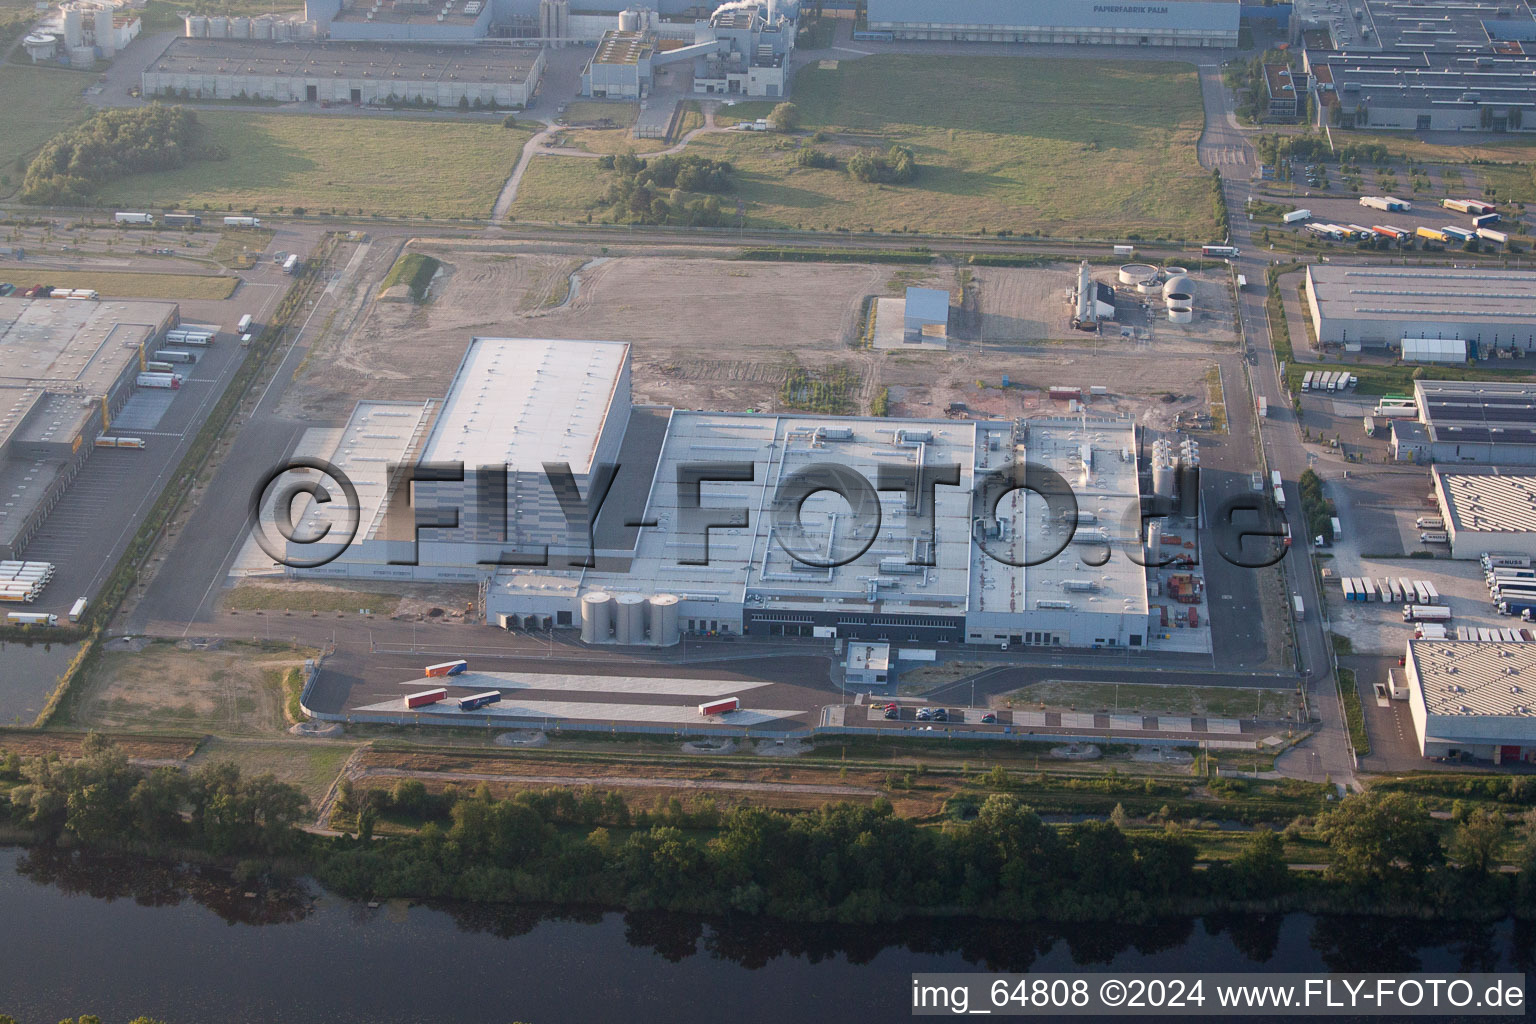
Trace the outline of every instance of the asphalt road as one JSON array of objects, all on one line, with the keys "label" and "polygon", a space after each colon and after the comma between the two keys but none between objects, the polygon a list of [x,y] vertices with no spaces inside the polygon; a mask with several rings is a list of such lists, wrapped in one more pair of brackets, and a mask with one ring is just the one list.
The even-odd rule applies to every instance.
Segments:
[{"label": "asphalt road", "polygon": [[[1257,166],[1243,133],[1237,128],[1219,65],[1201,64],[1200,78],[1207,123],[1198,148],[1203,165],[1221,170],[1231,226],[1230,243],[1242,251],[1235,268],[1249,283],[1239,294],[1239,315],[1246,345],[1255,353],[1249,372],[1254,409],[1257,397],[1266,397],[1269,416],[1260,423],[1264,472],[1280,470],[1286,495],[1286,513],[1295,540],[1283,564],[1291,594],[1300,594],[1307,613],[1297,629],[1300,665],[1307,678],[1309,699],[1322,720],[1320,730],[1310,741],[1284,754],[1276,764],[1286,773],[1319,780],[1327,776],[1344,785],[1354,784],[1355,768],[1335,683],[1326,622],[1319,616],[1324,610],[1311,564],[1305,524],[1301,517],[1297,479],[1310,466],[1290,400],[1283,388],[1265,310],[1267,257],[1262,253],[1244,209]],[[1241,161],[1232,154],[1239,148],[1245,152]]]}]

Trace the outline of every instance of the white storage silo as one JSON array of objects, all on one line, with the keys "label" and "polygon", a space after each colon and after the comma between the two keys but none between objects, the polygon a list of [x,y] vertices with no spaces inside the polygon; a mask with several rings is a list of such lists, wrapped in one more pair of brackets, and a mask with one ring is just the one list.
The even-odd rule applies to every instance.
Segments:
[{"label": "white storage silo", "polygon": [[209,17],[209,38],[222,39],[228,37],[228,18],[221,15],[217,15]]},{"label": "white storage silo", "polygon": [[251,25],[251,35],[253,39],[262,40],[271,40],[273,35],[272,19],[267,16],[262,16],[252,20]]},{"label": "white storage silo", "polygon": [[235,16],[230,19],[229,26],[229,32],[230,38],[239,39],[250,39],[250,19],[243,16]]},{"label": "white storage silo", "polygon": [[287,41],[293,39],[293,22],[289,19],[278,18],[274,20],[272,26],[272,38],[276,41]]},{"label": "white storage silo", "polygon": [[1192,305],[1177,303],[1170,303],[1168,310],[1168,318],[1170,322],[1178,324],[1190,324],[1194,320]]},{"label": "white storage silo", "polygon": [[611,616],[612,598],[607,592],[593,591],[581,596],[581,640],[586,643],[602,643],[608,641],[611,628]]},{"label": "white storage silo", "polygon": [[69,51],[69,62],[72,67],[87,68],[94,66],[96,58],[95,47],[87,45],[72,47]]},{"label": "white storage silo", "polygon": [[679,619],[679,598],[672,594],[655,594],[650,599],[650,643],[657,646],[669,646],[677,644],[680,640]]},{"label": "white storage silo", "polygon": [[188,14],[185,19],[185,33],[188,38],[206,38],[208,29],[208,20],[205,15],[195,14]]},{"label": "white storage silo", "polygon": [[317,22],[310,20],[293,22],[292,38],[307,41],[318,39],[320,35],[320,27]]},{"label": "white storage silo", "polygon": [[23,46],[31,59],[35,62],[45,61],[53,58],[57,51],[58,37],[51,33],[45,32],[36,32],[24,37]]},{"label": "white storage silo", "polygon": [[615,642],[619,644],[632,645],[645,643],[646,598],[640,594],[627,593],[618,595],[615,601],[614,619],[615,631]]},{"label": "white storage silo", "polygon": [[100,50],[103,57],[110,59],[115,55],[116,40],[113,22],[113,11],[109,8],[98,8],[92,12],[93,30],[96,47]]},{"label": "white storage silo", "polygon": [[1152,473],[1153,491],[1155,495],[1167,498],[1172,498],[1175,492],[1176,472],[1174,464],[1171,458],[1154,455]]},{"label": "white storage silo", "polygon": [[619,31],[636,32],[641,30],[641,15],[638,10],[629,9],[619,12]]},{"label": "white storage silo", "polygon": [[71,6],[62,9],[62,30],[63,44],[66,49],[72,51],[83,44],[83,15],[81,9]]},{"label": "white storage silo", "polygon": [[1161,519],[1152,518],[1147,521],[1146,536],[1145,564],[1149,566],[1158,566],[1161,561],[1161,538],[1162,528]]}]

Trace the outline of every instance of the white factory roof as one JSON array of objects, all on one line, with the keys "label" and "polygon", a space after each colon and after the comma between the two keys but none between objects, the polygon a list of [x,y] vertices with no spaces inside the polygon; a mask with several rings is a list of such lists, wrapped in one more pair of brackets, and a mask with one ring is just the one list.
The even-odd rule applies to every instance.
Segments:
[{"label": "white factory roof", "polygon": [[1494,468],[1481,472],[1460,468],[1449,470],[1437,465],[1434,469],[1440,491],[1445,497],[1454,530],[1496,533],[1536,533],[1536,472],[1515,472]]},{"label": "white factory roof", "polygon": [[848,645],[847,668],[852,671],[865,670],[879,672],[888,671],[890,660],[890,643],[874,643],[850,641]]},{"label": "white factory roof", "polygon": [[618,342],[474,337],[456,373],[421,458],[428,462],[462,462],[469,472],[473,467],[504,464],[509,471],[541,471],[545,462],[567,462],[578,476],[589,470],[611,406],[629,358],[629,345]]},{"label": "white factory roof", "polygon": [[1413,663],[1428,715],[1452,717],[1498,716],[1536,720],[1536,643],[1411,640],[1408,644],[1408,657]]},{"label": "white factory roof", "polygon": [[[1068,418],[1027,420],[1016,458],[1052,469],[1068,482],[1077,501],[1079,522],[1070,544],[1055,557],[1038,565],[1018,567],[1003,564],[976,547],[972,576],[972,611],[1015,614],[1043,610],[1108,613],[1147,613],[1148,605],[1145,569],[1127,555],[1138,546],[1133,532],[1140,526],[1140,495],[1135,456],[1135,424],[1125,419]],[[1009,545],[1014,561],[1030,561],[1060,545],[1058,526],[1047,526],[1047,502],[1033,492],[1015,491],[998,504],[997,515],[1013,523]],[[1107,540],[1112,554],[1102,566],[1089,564],[1102,558]],[[981,424],[991,430],[1005,430],[1006,424]]]},{"label": "white factory roof", "polygon": [[1513,327],[1536,319],[1536,272],[1507,270],[1352,266],[1333,264],[1309,266],[1307,272],[1315,303],[1325,318],[1352,320],[1450,320]]},{"label": "white factory roof", "polygon": [[[337,437],[328,460],[351,479],[358,496],[358,525],[355,541],[360,542],[375,536],[383,521],[391,467],[406,464],[412,448],[418,443],[430,419],[434,403],[360,401]],[[330,503],[316,504],[305,497],[303,508],[294,515],[299,525],[296,536],[312,536],[324,524],[330,524],[334,532],[329,535],[341,537],[350,517],[344,495],[335,495]],[[318,545],[303,549],[303,557],[313,557],[324,553]]]}]

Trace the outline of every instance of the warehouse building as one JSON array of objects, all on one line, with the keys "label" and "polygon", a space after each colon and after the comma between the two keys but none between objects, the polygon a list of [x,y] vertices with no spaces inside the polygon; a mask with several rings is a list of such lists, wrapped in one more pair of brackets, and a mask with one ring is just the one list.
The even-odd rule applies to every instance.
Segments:
[{"label": "warehouse building", "polygon": [[1267,63],[1262,68],[1266,92],[1267,110],[1266,120],[1273,122],[1292,123],[1305,116],[1309,77],[1306,73],[1294,70],[1287,65]]},{"label": "warehouse building", "polygon": [[1237,46],[1240,11],[1238,0],[1170,0],[1158,3],[1108,3],[1097,0],[868,0],[867,23],[871,33],[886,33],[898,40],[1200,47],[1228,48]]},{"label": "warehouse building", "polygon": [[144,95],[225,100],[252,98],[282,101],[358,105],[420,103],[436,106],[509,109],[526,106],[536,90],[545,62],[543,51],[497,46],[316,42],[300,44],[245,40],[179,38],[142,72],[141,84]]},{"label": "warehouse building", "polygon": [[0,495],[0,560],[18,557],[93,450],[94,442],[133,392],[149,341],[176,323],[177,307],[174,303],[12,298],[0,298]]},{"label": "warehouse building", "polygon": [[1436,465],[1431,471],[1436,499],[1440,507],[1453,558],[1475,560],[1488,553],[1536,556],[1536,473],[1490,467],[1483,468],[1461,467],[1449,470]]},{"label": "warehouse building", "polygon": [[[508,627],[583,628],[590,642],[674,642],[679,632],[763,636],[832,636],[878,642],[1145,648],[1151,631],[1145,570],[1139,562],[1140,497],[1133,422],[1088,418],[988,422],[700,412],[630,405],[628,345],[618,343],[476,338],[441,405],[361,404],[327,458],[367,482],[357,486],[360,529],[338,559],[295,575],[481,581],[487,622]],[[1074,515],[1046,507],[1039,497],[992,481],[1024,457],[1069,481],[1078,506]],[[415,508],[386,496],[389,466],[461,463],[463,480],[416,485]],[[346,519],[351,501],[305,509],[298,536]],[[953,467],[955,482],[901,490],[899,480]],[[831,478],[849,497],[795,487]],[[570,480],[552,484],[547,463],[568,464]]]},{"label": "warehouse building", "polygon": [[616,29],[607,30],[592,57],[582,71],[581,88],[584,96],[636,99],[650,95],[656,70],[664,66],[687,65],[692,74],[692,91],[704,94],[779,97],[788,94],[788,62],[795,43],[796,21],[773,4],[741,1],[720,6],[706,19],[699,20],[680,39],[675,31],[664,35],[655,11],[622,11]]},{"label": "warehouse building", "polygon": [[1305,0],[1296,7],[1305,42],[1304,68],[1315,76],[1319,115],[1328,123],[1387,130],[1516,132],[1536,130],[1536,20],[1527,4],[1466,3],[1431,0],[1407,4],[1391,0],[1359,0],[1344,6],[1333,0]]},{"label": "warehouse building", "polygon": [[1536,384],[1513,381],[1445,381],[1415,380],[1416,420],[1392,419],[1392,443],[1394,456],[1401,461],[1519,466],[1536,466]]},{"label": "warehouse building", "polygon": [[1411,640],[1407,642],[1404,670],[1410,710],[1421,753],[1425,757],[1466,757],[1498,764],[1536,761],[1536,643]]},{"label": "warehouse building", "polygon": [[1466,343],[1468,357],[1485,360],[1530,354],[1536,347],[1536,273],[1512,270],[1375,267],[1318,264],[1307,267],[1307,308],[1320,343],[1340,345],[1350,352],[1370,347],[1414,352],[1414,341],[1455,339]]}]

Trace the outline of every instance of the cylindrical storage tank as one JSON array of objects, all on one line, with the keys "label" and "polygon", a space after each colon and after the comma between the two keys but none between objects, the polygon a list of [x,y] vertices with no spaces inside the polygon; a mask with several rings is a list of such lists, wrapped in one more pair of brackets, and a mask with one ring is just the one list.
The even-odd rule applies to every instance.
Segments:
[{"label": "cylindrical storage tank", "polygon": [[185,19],[185,32],[187,37],[194,38],[205,38],[207,34],[207,16],[190,13]]},{"label": "cylindrical storage tank", "polygon": [[645,644],[645,617],[647,602],[645,597],[638,594],[627,593],[618,595],[615,601],[614,615],[615,633],[615,642],[625,645]]},{"label": "cylindrical storage tank", "polygon": [[1179,476],[1179,514],[1187,518],[1196,518],[1199,508],[1199,469],[1200,461],[1198,456],[1191,456],[1181,460]]},{"label": "cylindrical storage tank", "polygon": [[1147,279],[1137,283],[1135,287],[1138,294],[1147,295],[1155,294],[1157,291],[1157,284],[1155,279]]},{"label": "cylindrical storage tank", "polygon": [[680,642],[679,617],[679,598],[674,594],[655,594],[650,599],[650,642],[657,646],[670,646]]},{"label": "cylindrical storage tank", "polygon": [[1188,274],[1188,269],[1180,266],[1165,266],[1162,271],[1165,278],[1171,278]]},{"label": "cylindrical storage tank", "polygon": [[1118,275],[1120,283],[1134,285],[1149,279],[1153,280],[1157,278],[1158,271],[1156,267],[1146,264],[1133,263],[1120,266]]},{"label": "cylindrical storage tank", "polygon": [[250,19],[242,16],[235,16],[230,19],[229,26],[229,32],[230,38],[239,39],[246,39],[250,37]]},{"label": "cylindrical storage tank", "polygon": [[292,20],[279,18],[274,20],[272,27],[272,38],[276,41],[285,41],[293,39],[293,24]]},{"label": "cylindrical storage tank", "polygon": [[619,30],[629,32],[639,31],[641,27],[641,16],[639,12],[635,10],[625,10],[619,13]]},{"label": "cylindrical storage tank", "polygon": [[1155,566],[1161,563],[1160,549],[1161,545],[1161,521],[1156,518],[1148,519],[1146,530],[1146,542],[1145,563],[1149,566]]},{"label": "cylindrical storage tank", "polygon": [[113,11],[109,8],[101,8],[93,11],[93,28],[96,46],[101,52],[103,57],[110,58],[115,55],[115,34],[113,26]]},{"label": "cylindrical storage tank", "polygon": [[77,8],[64,8],[62,19],[62,34],[65,48],[72,51],[83,44],[83,13]]},{"label": "cylindrical storage tank", "polygon": [[595,591],[583,595],[581,599],[581,640],[586,643],[602,643],[608,641],[611,628],[611,616],[612,598],[607,592]]},{"label": "cylindrical storage tank", "polygon": [[209,18],[209,37],[219,39],[228,37],[228,18],[220,15],[216,15]]},{"label": "cylindrical storage tank", "polygon": [[1170,322],[1178,324],[1189,324],[1193,322],[1193,310],[1191,306],[1185,305],[1171,304],[1168,308],[1168,318]]},{"label": "cylindrical storage tank", "polygon": [[72,67],[88,68],[94,65],[96,58],[95,48],[87,45],[81,45],[70,48],[69,53],[69,62]]},{"label": "cylindrical storage tank", "polygon": [[1164,297],[1169,299],[1176,294],[1182,294],[1186,296],[1192,296],[1194,292],[1194,282],[1186,275],[1181,274],[1169,276],[1163,285],[1162,290]]},{"label": "cylindrical storage tank", "polygon": [[320,32],[318,22],[307,20],[293,23],[292,37],[301,40],[314,40],[319,38]]},{"label": "cylindrical storage tank", "polygon": [[1171,460],[1163,459],[1154,460],[1153,469],[1153,490],[1156,495],[1172,499],[1175,493],[1175,470]]},{"label": "cylindrical storage tank", "polygon": [[273,33],[272,19],[264,16],[252,20],[251,27],[251,34],[253,39],[264,40],[271,40]]}]

